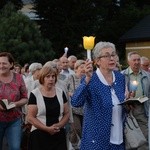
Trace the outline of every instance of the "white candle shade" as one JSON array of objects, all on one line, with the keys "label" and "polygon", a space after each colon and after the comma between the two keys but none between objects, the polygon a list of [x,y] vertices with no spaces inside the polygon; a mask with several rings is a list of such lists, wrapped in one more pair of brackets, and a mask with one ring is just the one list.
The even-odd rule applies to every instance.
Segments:
[{"label": "white candle shade", "polygon": [[64,50],[65,53],[67,53],[69,49],[67,48],[69,47],[65,47]]}]

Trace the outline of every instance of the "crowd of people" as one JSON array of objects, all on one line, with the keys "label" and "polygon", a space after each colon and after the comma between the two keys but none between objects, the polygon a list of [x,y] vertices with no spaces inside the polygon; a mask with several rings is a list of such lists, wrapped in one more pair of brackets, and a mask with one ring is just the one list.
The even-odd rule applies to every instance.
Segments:
[{"label": "crowd of people", "polygon": [[[31,64],[25,64],[23,68],[19,63],[16,63],[11,53],[5,52],[0,53],[0,150],[42,150],[95,150],[125,150],[124,125],[128,111],[131,111],[136,119],[147,141],[135,150],[149,150],[150,125],[148,121],[150,116],[150,100],[143,103],[135,103],[127,107],[119,104],[131,97],[139,97],[146,96],[150,99],[150,61],[147,57],[138,55],[138,52],[134,51],[128,53],[127,58],[128,68],[122,70],[119,62],[119,58],[114,44],[109,42],[98,42],[93,49],[93,61],[83,59],[79,59],[73,55],[67,57],[67,53],[66,53],[58,59],[51,60],[42,64],[39,62],[35,62]],[[16,105],[11,109],[5,109],[1,103],[2,99],[6,99],[10,102],[14,103]],[[136,81],[138,84],[136,90],[133,92],[130,85],[132,81]],[[23,141],[24,132],[27,126],[29,133],[26,137],[26,142]]]}]

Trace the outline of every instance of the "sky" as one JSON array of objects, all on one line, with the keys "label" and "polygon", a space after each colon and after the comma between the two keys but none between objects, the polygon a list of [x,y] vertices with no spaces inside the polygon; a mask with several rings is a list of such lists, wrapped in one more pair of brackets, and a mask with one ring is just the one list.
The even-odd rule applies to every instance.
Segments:
[{"label": "sky", "polygon": [[32,20],[39,20],[38,15],[36,15],[35,10],[31,9],[33,8],[32,4],[32,0],[22,0],[22,1],[24,4],[23,9],[22,7],[21,12],[27,16]]}]

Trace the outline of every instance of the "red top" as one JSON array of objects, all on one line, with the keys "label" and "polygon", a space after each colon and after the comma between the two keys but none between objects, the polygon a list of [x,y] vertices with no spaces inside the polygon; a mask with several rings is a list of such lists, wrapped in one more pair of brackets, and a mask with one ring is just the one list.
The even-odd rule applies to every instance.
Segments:
[{"label": "red top", "polygon": [[[15,73],[13,74],[13,78],[11,82],[9,83],[5,83],[0,81],[0,100],[3,99],[7,99],[11,102],[15,102],[18,101],[23,98],[27,98],[27,91],[22,75]],[[0,111],[0,121],[3,122],[9,122],[21,117],[22,114],[21,109],[22,108],[15,108],[10,110],[4,111]]]}]

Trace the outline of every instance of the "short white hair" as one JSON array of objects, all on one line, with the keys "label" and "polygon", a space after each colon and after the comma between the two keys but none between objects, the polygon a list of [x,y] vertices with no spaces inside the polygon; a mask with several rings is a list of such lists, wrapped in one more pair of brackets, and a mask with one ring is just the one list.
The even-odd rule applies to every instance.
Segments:
[{"label": "short white hair", "polygon": [[112,48],[116,53],[116,49],[114,44],[109,42],[104,42],[106,41],[102,42],[102,41],[98,43],[97,43],[94,48],[93,51],[93,55],[94,59],[96,59],[101,56],[102,50],[102,49],[107,48]]},{"label": "short white hair", "polygon": [[35,71],[42,68],[42,64],[40,63],[34,62],[36,63],[32,63],[29,67],[29,72],[33,73]]},{"label": "short white hair", "polygon": [[149,61],[150,61],[148,57],[143,56],[139,59],[141,59],[141,64],[144,64],[145,60],[146,62]]},{"label": "short white hair", "polygon": [[85,64],[85,61],[83,60],[77,60],[74,66],[75,70],[76,69],[83,64]]},{"label": "short white hair", "polygon": [[137,51],[132,51],[128,53],[127,56],[128,61],[130,61],[132,55],[139,55],[140,56]]},{"label": "short white hair", "polygon": [[77,61],[77,57],[73,55],[72,55],[68,57],[68,61],[70,61],[72,59],[76,59]]},{"label": "short white hair", "polygon": [[55,68],[57,68],[57,63],[52,61],[49,61],[45,63],[44,66]]}]

